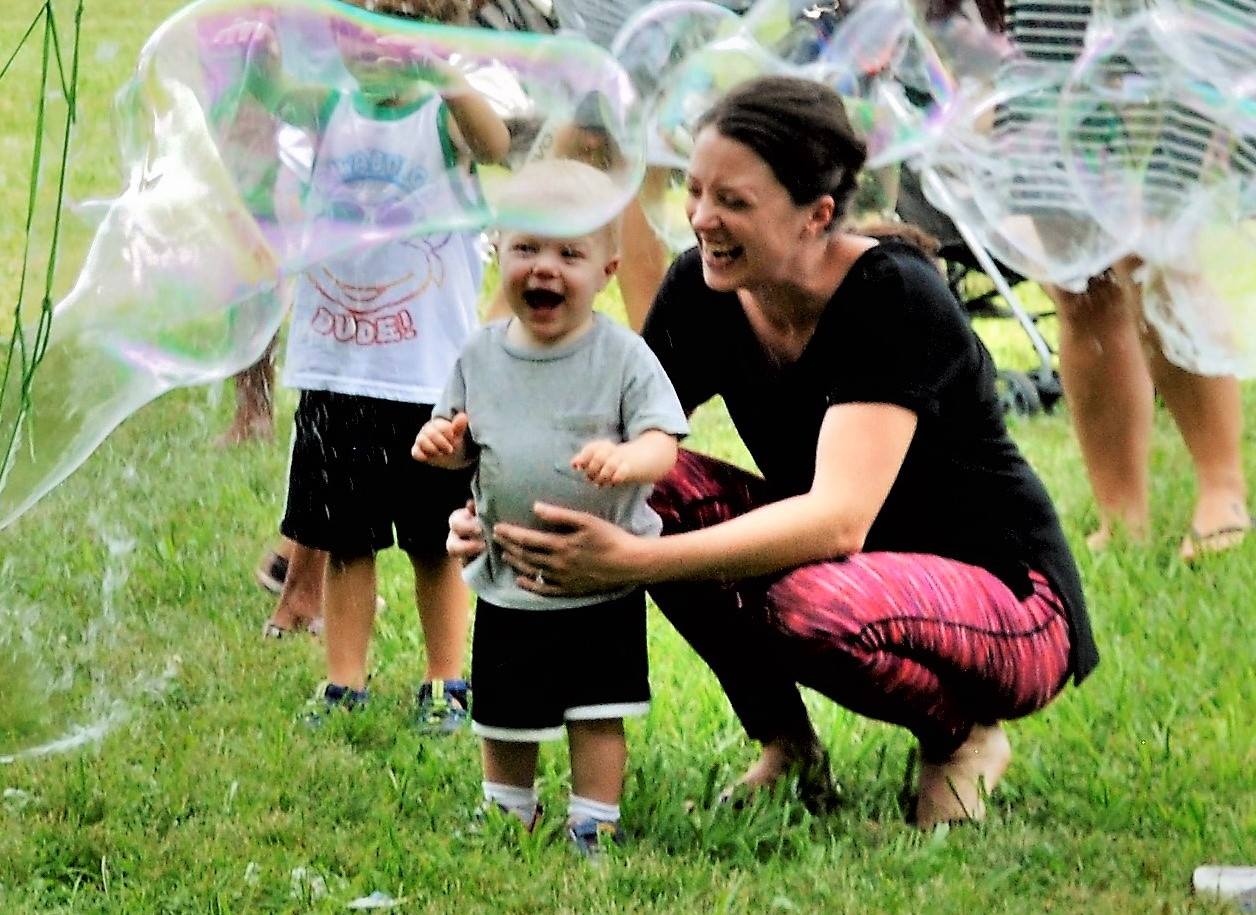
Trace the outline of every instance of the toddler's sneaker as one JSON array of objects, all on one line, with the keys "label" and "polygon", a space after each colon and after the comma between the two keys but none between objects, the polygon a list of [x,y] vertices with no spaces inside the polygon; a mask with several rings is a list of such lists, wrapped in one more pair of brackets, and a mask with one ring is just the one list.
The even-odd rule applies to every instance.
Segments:
[{"label": "toddler's sneaker", "polygon": [[307,710],[302,717],[303,723],[312,728],[322,727],[328,716],[338,711],[348,712],[366,705],[369,699],[369,693],[367,689],[355,690],[345,686],[324,681],[317,687],[314,695],[307,704]]},{"label": "toddler's sneaker", "polygon": [[483,800],[476,808],[472,818],[476,828],[480,828],[491,819],[505,818],[506,822],[523,830],[528,833],[532,833],[543,815],[543,808],[539,803],[534,806],[530,816],[526,821],[504,805],[493,801]]},{"label": "toddler's sneaker", "polygon": [[467,721],[469,705],[469,684],[465,679],[449,680],[435,679],[421,683],[416,695],[417,709],[417,730],[422,735],[446,735],[457,731]]},{"label": "toddler's sneaker", "polygon": [[622,845],[625,840],[625,836],[618,822],[603,821],[591,818],[568,823],[567,834],[569,841],[578,853],[587,858],[595,858],[604,852],[606,847],[612,845]]}]

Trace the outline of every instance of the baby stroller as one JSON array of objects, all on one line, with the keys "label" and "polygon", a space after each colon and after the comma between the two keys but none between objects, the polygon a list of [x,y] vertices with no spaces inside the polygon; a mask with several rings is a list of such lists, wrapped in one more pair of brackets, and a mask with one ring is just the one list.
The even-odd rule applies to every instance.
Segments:
[{"label": "baby stroller", "polygon": [[[1021,325],[1040,363],[1028,371],[998,369],[999,394],[1005,413],[1028,415],[1051,411],[1063,394],[1058,372],[1054,366],[1054,354],[1038,328],[1037,321],[1049,316],[1050,312],[1032,313],[1023,304],[1014,289],[1027,279],[998,263],[985,250],[970,246],[955,223],[926,199],[919,177],[913,170],[903,168],[900,175],[896,211],[900,218],[921,228],[940,242],[939,255],[945,263],[948,285],[971,317],[1013,318]],[[985,276],[993,288],[974,291],[970,279],[975,276]]]}]

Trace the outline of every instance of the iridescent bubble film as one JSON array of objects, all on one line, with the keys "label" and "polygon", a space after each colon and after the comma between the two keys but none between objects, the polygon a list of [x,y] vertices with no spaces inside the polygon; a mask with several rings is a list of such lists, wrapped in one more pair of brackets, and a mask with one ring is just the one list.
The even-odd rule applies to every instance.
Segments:
[{"label": "iridescent bubble film", "polygon": [[[1256,25],[1245,3],[1180,0],[1108,3],[1057,22],[1037,4],[1010,4],[1006,34],[994,33],[972,7],[876,0],[840,3],[761,0],[749,8],[687,0],[650,3],[559,2],[553,11],[565,29],[554,36],[423,23],[367,13],[343,3],[207,1],[186,6],[151,37],[118,104],[126,188],[106,206],[77,282],[59,306],[27,411],[7,380],[0,406],[0,436],[15,444],[0,482],[0,526],[71,471],[126,415],[170,388],[224,378],[258,357],[281,323],[289,280],[336,257],[353,257],[402,239],[423,250],[435,277],[444,247],[493,223],[567,235],[593,228],[638,195],[653,227],[674,250],[692,241],[684,213],[684,175],[697,119],[722,92],[752,77],[774,72],[824,82],[842,95],[874,169],[859,198],[861,211],[883,215],[894,206],[899,170],[908,169],[930,205],[998,261],[1031,278],[1077,290],[1121,257],[1134,256],[1147,266],[1148,320],[1159,330],[1172,357],[1195,370],[1256,374],[1256,359],[1247,343],[1251,302],[1215,250],[1246,252],[1256,163]],[[325,141],[332,118],[436,117],[445,159],[422,173],[395,173],[390,157],[343,159]],[[618,192],[574,211],[501,207],[500,189],[523,161],[556,156],[581,158],[609,171]],[[329,196],[321,177],[330,167],[363,179],[361,195]],[[451,112],[479,104],[493,121],[467,135]],[[399,328],[358,322],[351,332],[388,335]],[[1227,225],[1241,226],[1223,245]]]},{"label": "iridescent bubble film", "polygon": [[[134,410],[173,387],[221,379],[254,362],[268,344],[283,318],[286,281],[332,258],[351,258],[399,239],[415,239],[430,252],[491,224],[575,236],[605,223],[634,196],[644,167],[641,110],[631,81],[606,52],[577,37],[543,36],[432,24],[365,12],[333,1],[256,3],[210,0],[188,6],[164,23],[145,44],[133,78],[118,97],[118,120],[126,187],[105,209],[77,281],[56,309],[49,344],[25,410],[12,373],[0,400],[0,441],[13,443],[0,484],[0,528],[80,464],[104,437]],[[533,158],[580,155],[592,136],[617,190],[613,197],[559,210],[495,205],[514,167]],[[434,163],[409,169],[391,150],[347,155],[326,140],[333,122],[343,134],[362,121],[400,118],[427,134],[440,150]],[[352,194],[331,194],[335,183],[355,188]]]}]

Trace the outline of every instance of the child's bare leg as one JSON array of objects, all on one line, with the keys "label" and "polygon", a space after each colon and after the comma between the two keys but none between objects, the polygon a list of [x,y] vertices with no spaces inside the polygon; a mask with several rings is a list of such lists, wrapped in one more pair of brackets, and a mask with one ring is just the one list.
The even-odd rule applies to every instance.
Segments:
[{"label": "child's bare leg", "polygon": [[491,804],[495,804],[516,817],[527,826],[532,827],[537,812],[534,782],[538,753],[538,743],[506,741],[485,738],[482,743],[483,778],[483,789],[485,800]]},{"label": "child's bare leg", "polygon": [[365,689],[368,649],[375,615],[376,571],[374,556],[346,557],[331,555],[327,560],[324,590],[324,635],[329,682],[356,690]]},{"label": "child's bare leg", "polygon": [[485,781],[525,788],[533,787],[539,748],[537,742],[516,742],[485,738],[482,742],[482,757]]},{"label": "child's bare leg", "polygon": [[622,790],[627,754],[622,719],[567,721],[572,778],[572,789],[568,809],[568,837],[582,854],[597,855],[602,840],[618,841],[622,835],[619,827],[620,815],[619,801]]},{"label": "child's bare leg", "polygon": [[627,757],[626,744],[622,719],[611,719],[567,721],[573,794],[604,804],[617,805],[621,796]]},{"label": "child's bare leg", "polygon": [[470,603],[470,592],[462,579],[460,563],[443,551],[430,554],[410,553],[415,575],[416,602],[424,636],[427,659],[425,681],[461,679],[465,659]]},{"label": "child's bare leg", "polygon": [[326,573],[327,556],[325,552],[300,545],[284,538],[283,543],[288,546],[288,564],[279,600],[266,626],[267,635],[277,635],[292,631],[316,628],[322,615],[323,586]]}]

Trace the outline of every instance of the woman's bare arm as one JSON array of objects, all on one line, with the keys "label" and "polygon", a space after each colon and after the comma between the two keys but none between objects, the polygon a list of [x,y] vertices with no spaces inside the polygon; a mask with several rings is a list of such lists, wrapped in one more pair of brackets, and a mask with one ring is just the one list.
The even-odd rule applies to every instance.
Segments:
[{"label": "woman's bare arm", "polygon": [[[859,551],[898,474],[916,428],[916,415],[906,408],[885,404],[846,404],[830,407],[820,430],[814,484],[808,493],[766,505],[735,519],[700,530],[653,539],[636,537],[590,516],[542,504],[535,509],[540,521],[569,528],[571,533],[547,533],[500,523],[494,531],[525,587],[543,593],[597,590],[608,586],[703,578],[735,579],[774,572]],[[537,585],[533,577],[542,571],[545,584]]]}]

